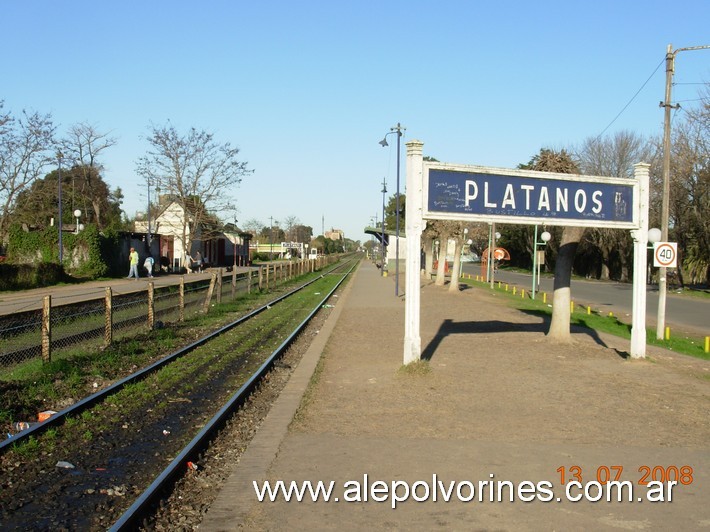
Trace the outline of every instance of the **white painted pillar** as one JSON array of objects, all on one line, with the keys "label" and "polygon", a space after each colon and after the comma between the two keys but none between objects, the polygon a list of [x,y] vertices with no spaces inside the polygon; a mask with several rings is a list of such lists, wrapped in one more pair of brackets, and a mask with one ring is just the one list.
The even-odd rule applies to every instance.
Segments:
[{"label": "white painted pillar", "polygon": [[415,140],[406,143],[407,150],[406,171],[406,230],[405,313],[404,356],[403,361],[404,365],[420,360],[421,356],[420,315],[420,259],[421,237],[424,228],[423,215],[423,143]]},{"label": "white painted pillar", "polygon": [[632,358],[644,358],[646,353],[646,291],[647,287],[646,280],[647,258],[648,232],[649,186],[649,171],[650,165],[645,163],[637,163],[634,167],[634,174],[639,184],[638,210],[639,214],[638,223],[638,229],[631,232],[634,243],[633,297],[632,310],[632,323],[630,351]]}]

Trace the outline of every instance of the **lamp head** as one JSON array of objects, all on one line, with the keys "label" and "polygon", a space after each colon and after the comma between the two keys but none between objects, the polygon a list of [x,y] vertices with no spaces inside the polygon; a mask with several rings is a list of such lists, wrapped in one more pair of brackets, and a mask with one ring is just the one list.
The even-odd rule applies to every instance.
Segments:
[{"label": "lamp head", "polygon": [[386,142],[386,137],[379,141],[379,144],[383,147],[387,147],[388,145],[387,140]]},{"label": "lamp head", "polygon": [[652,228],[648,230],[648,241],[651,243],[660,242],[662,237],[662,233],[660,229],[656,228]]},{"label": "lamp head", "polygon": [[77,208],[74,212],[74,216],[77,218],[81,217],[82,211],[78,209]]},{"label": "lamp head", "polygon": [[549,232],[545,231],[540,235],[540,237],[543,242],[547,242],[551,239],[551,235]]}]

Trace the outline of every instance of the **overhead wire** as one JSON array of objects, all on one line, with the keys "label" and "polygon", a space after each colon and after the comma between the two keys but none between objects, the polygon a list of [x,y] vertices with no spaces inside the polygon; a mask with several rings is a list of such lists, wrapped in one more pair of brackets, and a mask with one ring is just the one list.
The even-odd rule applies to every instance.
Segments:
[{"label": "overhead wire", "polygon": [[595,139],[597,142],[602,136],[616,121],[624,112],[636,98],[641,92],[663,64],[666,60],[665,54],[663,58],[648,78],[637,91],[621,110],[614,118],[601,132]]}]

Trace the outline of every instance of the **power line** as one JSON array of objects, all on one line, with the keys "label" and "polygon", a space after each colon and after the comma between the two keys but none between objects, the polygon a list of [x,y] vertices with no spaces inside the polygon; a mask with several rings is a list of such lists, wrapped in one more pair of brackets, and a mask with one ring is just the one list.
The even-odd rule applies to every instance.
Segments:
[{"label": "power line", "polygon": [[648,78],[629,101],[606,127],[602,131],[597,137],[596,140],[598,141],[602,136],[615,122],[623,113],[636,98],[639,94],[653,77],[661,66],[663,65],[666,59],[664,55],[664,57]]}]

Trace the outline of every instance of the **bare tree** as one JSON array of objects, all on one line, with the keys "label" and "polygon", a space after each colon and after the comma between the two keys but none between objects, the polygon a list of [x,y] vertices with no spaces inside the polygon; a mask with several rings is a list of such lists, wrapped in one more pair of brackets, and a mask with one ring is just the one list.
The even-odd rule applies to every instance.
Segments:
[{"label": "bare tree", "polygon": [[296,241],[296,227],[300,222],[297,216],[293,215],[288,215],[290,216],[285,217],[284,222],[285,229],[286,239],[290,241]]},{"label": "bare tree", "polygon": [[154,187],[159,187],[185,210],[181,239],[185,250],[190,250],[195,231],[214,214],[224,211],[233,211],[232,195],[235,187],[244,176],[253,173],[247,167],[247,163],[238,160],[239,149],[232,147],[230,143],[217,143],[212,133],[191,128],[185,135],[180,133],[170,124],[160,127],[150,126],[150,135],[147,139],[150,147],[146,155],[137,160],[137,173],[146,179],[147,183]]},{"label": "bare tree", "polygon": [[674,128],[671,158],[671,180],[669,206],[672,236],[673,240],[678,242],[678,259],[683,268],[678,268],[679,282],[684,285],[684,276],[687,272],[689,282],[710,282],[710,159],[708,155],[710,146],[710,106],[706,104],[703,108],[688,113],[683,121]]},{"label": "bare tree", "polygon": [[[645,138],[631,131],[620,131],[609,137],[604,138],[594,137],[587,138],[576,152],[581,174],[632,178],[634,174],[633,165],[639,162],[650,162],[653,155],[653,147]],[[606,280],[610,279],[610,264],[614,256],[619,261],[621,270],[620,281],[627,281],[629,277],[629,259],[632,255],[633,242],[627,230],[592,228],[586,233],[585,238],[588,242],[599,250],[602,264],[601,278]]]},{"label": "bare tree", "polygon": [[261,232],[265,225],[260,221],[254,218],[248,220],[243,224],[244,230],[248,232],[253,234],[254,236],[258,236]]},{"label": "bare tree", "polygon": [[[51,155],[54,144],[55,127],[52,122],[51,115],[30,114],[23,110],[21,118],[14,118],[10,113],[0,114],[0,242],[6,242],[11,212],[18,194],[44,173],[47,166],[57,160]],[[5,103],[0,101],[0,111]]]},{"label": "bare tree", "polygon": [[[82,189],[77,191],[83,198],[88,198],[92,207],[91,212],[85,205],[83,209],[88,221],[96,223],[100,229],[104,229],[108,222],[102,208],[106,201],[106,189],[97,180],[103,168],[98,159],[102,152],[116,144],[116,139],[98,131],[96,127],[84,121],[70,127],[66,138],[60,141],[62,151],[64,156],[82,177]],[[118,195],[122,196],[119,188]]]}]

